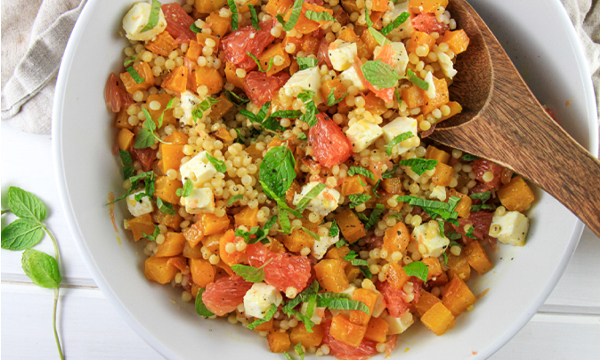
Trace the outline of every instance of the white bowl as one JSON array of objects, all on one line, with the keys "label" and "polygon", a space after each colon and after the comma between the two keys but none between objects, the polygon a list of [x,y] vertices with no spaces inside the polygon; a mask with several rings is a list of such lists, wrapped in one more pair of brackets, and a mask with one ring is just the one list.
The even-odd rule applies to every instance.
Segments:
[{"label": "white bowl", "polygon": [[[115,234],[105,205],[108,192],[121,193],[122,180],[118,160],[110,153],[114,141],[113,116],[104,107],[103,90],[108,74],[121,68],[125,41],[120,35],[122,17],[134,0],[88,0],[70,38],[60,70],[54,104],[53,140],[58,182],[64,209],[73,234],[96,282],[136,332],[157,351],[168,358],[281,359],[282,355],[269,353],[266,340],[249,331],[222,321],[205,320],[196,314],[192,304],[181,302],[179,291],[147,281],[143,273],[144,257],[138,244],[133,244],[121,227],[119,235]],[[491,255],[496,265],[492,272],[472,280],[469,285],[476,295],[488,287],[490,291],[475,305],[475,310],[459,317],[454,328],[439,338],[421,325],[414,326],[400,337],[397,349],[392,358],[414,359],[433,358],[457,359],[468,358],[482,359],[491,355],[519,331],[533,315],[555,286],[578,242],[583,226],[569,211],[547,194],[539,190],[537,204],[530,213],[532,224],[527,244],[523,247],[500,246],[500,251]],[[570,21],[558,0],[544,2],[515,0],[491,1],[480,0],[471,2],[496,34],[539,99],[553,110],[560,123],[584,146],[597,154],[598,144],[595,104],[591,81],[582,50]],[[121,203],[115,213],[119,226],[126,214]]]}]

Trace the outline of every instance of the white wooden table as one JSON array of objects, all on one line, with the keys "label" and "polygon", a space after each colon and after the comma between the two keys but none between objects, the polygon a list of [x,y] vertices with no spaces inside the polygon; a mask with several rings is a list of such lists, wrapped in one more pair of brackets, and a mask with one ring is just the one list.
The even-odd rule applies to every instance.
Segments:
[{"label": "white wooden table", "polygon": [[[47,223],[56,236],[61,248],[63,280],[59,305],[59,332],[67,359],[98,359],[103,358],[138,359],[161,359],[159,355],[132,331],[96,286],[74,243],[61,209],[54,175],[50,136],[24,134],[4,124],[1,135],[2,203],[4,209],[6,190],[12,185],[21,187],[38,195],[50,208]],[[586,228],[576,252],[556,288],[536,315],[511,341],[491,358],[495,359],[600,359],[600,240]],[[1,327],[1,354],[4,359],[26,358],[39,359],[58,358],[51,325],[52,303],[52,291],[38,288],[23,273],[20,262],[21,252],[1,251]],[[53,255],[51,243],[46,237],[37,248]],[[14,218],[2,218],[2,227]]]}]

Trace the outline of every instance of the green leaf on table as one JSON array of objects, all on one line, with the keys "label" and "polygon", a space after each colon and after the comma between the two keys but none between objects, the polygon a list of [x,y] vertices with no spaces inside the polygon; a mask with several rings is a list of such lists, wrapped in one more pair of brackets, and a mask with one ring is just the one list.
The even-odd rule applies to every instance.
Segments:
[{"label": "green leaf on table", "polygon": [[42,201],[36,195],[17,187],[12,186],[8,188],[7,199],[8,206],[12,213],[23,219],[32,219],[41,222],[46,218],[47,212],[46,208]]},{"label": "green leaf on table", "polygon": [[44,231],[41,224],[32,219],[17,219],[4,228],[1,233],[1,248],[14,251],[27,249],[32,247],[40,242],[44,236]]},{"label": "green leaf on table", "polygon": [[33,283],[40,287],[53,289],[58,287],[62,279],[58,266],[58,264],[55,258],[37,250],[28,249],[23,252],[21,263],[23,270]]}]

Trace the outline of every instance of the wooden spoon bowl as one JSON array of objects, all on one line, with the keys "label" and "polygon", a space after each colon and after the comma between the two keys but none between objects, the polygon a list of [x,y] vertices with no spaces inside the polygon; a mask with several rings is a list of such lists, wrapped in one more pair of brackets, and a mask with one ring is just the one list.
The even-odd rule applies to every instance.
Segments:
[{"label": "wooden spoon bowl", "polygon": [[600,237],[600,162],[579,144],[552,119],[532,93],[491,31],[472,7],[465,0],[451,0],[447,8],[462,29],[468,34],[470,41],[468,50],[460,55],[455,67],[458,72],[450,88],[450,97],[463,105],[463,112],[438,125],[430,138],[440,143],[498,163],[518,173],[539,186],[562,203],[596,233]]}]

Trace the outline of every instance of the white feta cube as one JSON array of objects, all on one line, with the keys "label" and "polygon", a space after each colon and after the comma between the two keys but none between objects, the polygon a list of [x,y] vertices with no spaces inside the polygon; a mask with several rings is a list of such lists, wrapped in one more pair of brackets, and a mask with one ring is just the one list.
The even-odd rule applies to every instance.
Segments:
[{"label": "white feta cube", "polygon": [[185,207],[187,212],[191,214],[206,212],[213,212],[215,208],[214,196],[212,190],[208,188],[201,188],[199,189],[193,189],[190,195],[186,197],[181,196],[181,204]]},{"label": "white feta cube", "polygon": [[143,194],[145,191],[138,191],[138,192],[130,194],[126,199],[127,206],[129,211],[132,215],[136,217],[141,216],[145,214],[151,213],[153,210],[153,206],[151,201],[148,196],[144,196],[138,201],[135,200],[136,195]]},{"label": "white feta cube", "polygon": [[516,211],[507,211],[502,217],[494,214],[490,228],[491,229],[495,226],[500,226],[501,228],[500,233],[494,236],[502,243],[517,246],[523,246],[526,239],[529,227],[529,221],[528,217],[521,213]]},{"label": "white feta cube", "polygon": [[[384,139],[387,143],[391,142],[394,138],[402,134],[407,132],[411,132],[416,139],[419,139],[417,135],[417,120],[413,118],[407,117],[399,117],[382,127]],[[401,142],[392,148],[392,156],[401,155],[410,150],[415,147],[403,147]],[[416,146],[420,145],[418,141]]]},{"label": "white feta cube", "polygon": [[356,43],[350,42],[346,42],[340,39],[339,39],[329,44],[328,55],[334,70],[339,71],[343,71],[348,69],[353,66],[354,60],[357,56],[357,47]]},{"label": "white feta cube", "polygon": [[[180,106],[183,111],[183,116],[178,121],[184,125],[193,126],[195,122],[192,114],[194,109],[203,101],[193,93],[187,90],[181,94],[181,99]],[[209,114],[210,109],[205,113]]]},{"label": "white feta cube", "polygon": [[380,316],[386,308],[386,305],[384,301],[383,295],[377,290],[372,290],[376,293],[380,295],[379,296],[376,301],[373,311],[371,315],[374,317],[380,317]]},{"label": "white feta cube", "polygon": [[151,4],[148,3],[138,2],[129,10],[123,19],[123,28],[126,33],[126,37],[131,40],[142,41],[152,40],[156,36],[163,32],[167,28],[167,23],[163,11],[159,9],[159,17],[157,25],[151,29],[143,32],[142,31],[148,23],[151,11]]},{"label": "white feta cube", "polygon": [[[405,2],[400,2],[393,7],[388,10],[384,15],[384,26],[391,22],[399,16],[404,12],[410,12],[408,8],[409,1],[403,1]],[[391,31],[387,36],[389,38],[399,37],[400,40],[405,39],[410,37],[413,31],[412,23],[410,18],[398,27]]]},{"label": "white feta cube", "polygon": [[180,167],[180,172],[182,177],[182,181],[185,182],[185,180],[189,178],[194,184],[200,184],[200,185],[209,180],[217,173],[217,171],[213,164],[209,161],[207,155],[207,151],[202,151],[196,155],[191,159]]},{"label": "white feta cube", "polygon": [[[394,50],[394,54],[392,58],[392,65],[400,76],[405,76],[406,72],[407,64],[408,66],[409,58],[405,47],[402,42],[391,42],[392,49]],[[374,58],[378,58],[377,57],[383,48],[382,46],[377,46],[374,51]]]},{"label": "white feta cube", "polygon": [[[311,253],[316,259],[322,259],[326,253],[329,247],[333,245],[339,241],[339,234],[333,237],[329,236],[320,236],[320,241],[314,241],[312,248]],[[332,225],[329,223],[329,227]]]},{"label": "white feta cube", "polygon": [[393,335],[400,334],[407,330],[414,322],[414,318],[411,312],[407,311],[404,315],[398,318],[394,317],[390,315],[386,315],[383,319],[387,322],[389,326],[388,331],[388,335]]},{"label": "white feta cube", "polygon": [[450,57],[445,53],[439,50],[435,52],[438,58],[438,61],[444,73],[448,78],[452,79],[457,73],[453,66],[454,65]]},{"label": "white feta cube", "polygon": [[[340,194],[337,190],[333,189],[325,188],[321,193],[311,200],[306,208],[312,211],[317,213],[322,216],[326,216],[333,211],[338,207],[338,202],[340,198]],[[306,194],[316,186],[320,184],[319,182],[311,182],[305,185],[304,185],[300,194],[295,194],[293,201],[293,205],[297,205]]]},{"label": "white feta cube", "polygon": [[282,296],[276,288],[263,282],[259,283],[254,283],[249,291],[248,290],[243,299],[245,314],[259,319],[263,319],[272,304],[279,306],[283,300]]},{"label": "white feta cube", "polygon": [[284,90],[291,89],[290,91],[293,92],[296,87],[298,87],[303,90],[309,90],[314,92],[314,99],[315,104],[319,104],[323,101],[320,93],[321,83],[321,76],[319,67],[315,66],[310,68],[298,71],[290,78],[284,86]]},{"label": "white feta cube", "polygon": [[338,78],[342,81],[348,80],[352,82],[353,86],[357,87],[359,91],[363,91],[368,89],[359,76],[354,66],[353,66],[339,74]]},{"label": "white feta cube", "polygon": [[428,224],[424,224],[414,228],[412,235],[413,235],[419,244],[423,244],[426,248],[426,252],[421,254],[424,257],[437,257],[441,256],[448,246],[450,242],[449,238],[443,237],[442,238],[438,232],[433,238],[429,239],[424,235],[428,227]]},{"label": "white feta cube", "polygon": [[434,81],[433,75],[429,70],[428,72],[424,79],[425,82],[428,83],[428,89],[426,92],[426,96],[430,99],[434,99],[436,96],[436,89]]},{"label": "white feta cube", "polygon": [[[311,321],[312,321],[316,324],[320,324],[325,316],[325,307],[316,307],[315,305],[315,308],[313,312],[313,316],[311,317]],[[304,315],[308,314],[307,313],[308,307],[308,302],[303,302],[301,306],[301,310],[299,311]]]},{"label": "white feta cube", "polygon": [[436,186],[435,186],[431,193],[429,197],[431,199],[437,199],[440,201],[445,201],[447,196],[446,194],[446,190],[444,186],[438,186],[440,185]]},{"label": "white feta cube", "polygon": [[352,144],[353,148],[353,152],[358,153],[367,148],[377,140],[383,133],[382,128],[377,125],[372,123],[365,120],[360,120],[352,125],[346,132],[347,137],[349,138]]}]

